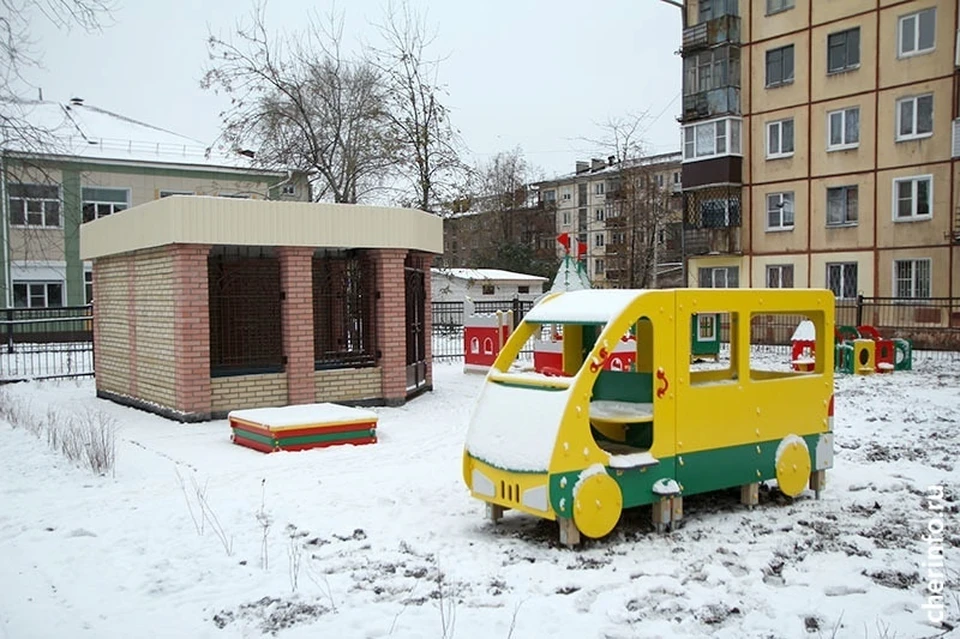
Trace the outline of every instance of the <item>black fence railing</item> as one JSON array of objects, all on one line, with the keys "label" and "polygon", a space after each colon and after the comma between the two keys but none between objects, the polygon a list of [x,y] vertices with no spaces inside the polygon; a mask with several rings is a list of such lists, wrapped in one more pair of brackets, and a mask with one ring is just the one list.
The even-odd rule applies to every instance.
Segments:
[{"label": "black fence railing", "polygon": [[[433,317],[432,338],[432,354],[434,359],[446,359],[464,357],[464,334],[463,330],[465,315],[469,312],[464,301],[433,301],[432,306]],[[516,299],[501,299],[499,300],[479,300],[474,302],[474,312],[481,314],[493,314],[499,311],[503,312],[512,311],[514,328],[534,305],[532,301]]]},{"label": "black fence railing", "polygon": [[13,308],[0,311],[0,318],[5,343],[0,352],[0,382],[87,376],[94,374],[92,310],[90,306],[36,309]]},{"label": "black fence railing", "polygon": [[871,298],[861,296],[856,299],[854,318],[856,326],[869,325],[877,329],[884,338],[904,338],[912,341],[914,349],[948,351],[960,351],[960,298],[940,298],[918,299],[884,298],[879,297]]}]

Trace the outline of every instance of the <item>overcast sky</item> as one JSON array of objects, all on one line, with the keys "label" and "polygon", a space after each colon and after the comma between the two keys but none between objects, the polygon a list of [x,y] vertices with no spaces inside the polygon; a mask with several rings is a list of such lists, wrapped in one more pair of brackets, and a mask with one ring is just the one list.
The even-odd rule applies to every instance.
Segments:
[{"label": "overcast sky", "polygon": [[[412,5],[426,12],[428,22],[437,32],[432,53],[444,57],[440,79],[448,87],[452,116],[475,161],[519,145],[530,163],[541,168],[547,177],[572,171],[574,162],[594,152],[582,139],[601,136],[596,124],[629,112],[648,112],[646,139],[651,153],[679,150],[680,73],[680,10],[657,0],[607,0],[601,3],[569,0],[486,0],[477,3],[458,0],[413,0]],[[249,16],[250,4],[244,0],[119,0],[118,8],[102,33],[58,32],[42,21],[36,21],[35,36],[45,67],[30,75],[46,99],[65,101],[71,97],[209,142],[217,137],[222,99],[198,87],[207,60],[206,37],[209,32],[228,34],[238,18]],[[384,0],[351,0],[337,3],[346,20],[346,41],[374,37],[371,24],[381,17]],[[296,30],[310,11],[327,11],[333,4],[325,0],[273,0],[268,6],[268,27]]]}]

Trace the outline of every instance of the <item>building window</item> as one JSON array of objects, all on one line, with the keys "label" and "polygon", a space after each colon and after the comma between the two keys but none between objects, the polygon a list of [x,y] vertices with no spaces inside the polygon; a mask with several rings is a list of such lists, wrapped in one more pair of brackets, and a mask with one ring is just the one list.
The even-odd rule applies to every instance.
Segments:
[{"label": "building window", "polygon": [[794,120],[792,118],[783,120],[767,123],[767,159],[779,158],[792,156],[794,152]]},{"label": "building window", "polygon": [[570,224],[570,212],[568,211],[564,211],[562,215],[562,223],[565,227],[566,226]]},{"label": "building window", "polygon": [[856,225],[858,221],[858,186],[848,186],[827,188],[827,209],[826,226],[841,226]]},{"label": "building window", "polygon": [[766,268],[766,280],[768,288],[794,288],[794,265],[768,265]]},{"label": "building window", "polygon": [[595,194],[600,195],[604,194],[604,183],[602,182],[597,182],[594,189]]},{"label": "building window", "polygon": [[297,188],[295,184],[284,184],[281,188],[281,195],[284,196],[293,197],[297,195]]},{"label": "building window", "polygon": [[925,299],[931,297],[931,258],[920,259],[894,260],[894,296],[898,298],[916,298]]},{"label": "building window", "polygon": [[595,262],[595,266],[594,271],[596,275],[600,275],[604,274],[605,265],[603,259],[597,259]]},{"label": "building window", "polygon": [[789,45],[779,48],[770,50],[766,52],[766,87],[774,87],[792,83],[794,79],[794,45]]},{"label": "building window", "polygon": [[795,4],[795,0],[766,0],[766,14],[768,15],[777,13],[794,8]]},{"label": "building window", "polygon": [[59,228],[61,224],[60,210],[61,208],[60,189],[57,185],[21,184],[17,183],[8,185],[8,197],[10,221],[11,226],[31,226],[38,227]]},{"label": "building window", "polygon": [[596,221],[603,221],[605,217],[604,209],[602,208],[599,208],[595,209],[595,217]]},{"label": "building window", "polygon": [[933,94],[926,95],[908,97],[897,100],[896,106],[897,134],[896,139],[900,141],[932,136],[933,122]]},{"label": "building window", "polygon": [[738,15],[738,0],[699,0],[699,22],[705,22],[724,15]]},{"label": "building window", "polygon": [[700,288],[737,288],[739,267],[711,267],[709,268],[699,268],[698,273],[698,280]]},{"label": "building window", "polygon": [[193,196],[197,194],[192,191],[170,190],[159,190],[159,198],[164,198],[178,195]]},{"label": "building window", "polygon": [[694,56],[690,56],[684,59],[684,94],[689,95],[726,87],[736,87],[740,85],[740,64],[739,49],[726,47],[702,52]]},{"label": "building window", "polygon": [[662,174],[657,174],[656,177],[656,183],[658,188],[663,188],[664,184],[664,175]]},{"label": "building window", "polygon": [[859,143],[859,119],[860,111],[858,106],[840,110],[828,112],[828,151],[856,148]]},{"label": "building window", "polygon": [[85,298],[86,304],[93,304],[93,276],[92,271],[84,271],[84,282]]},{"label": "building window", "polygon": [[894,200],[894,221],[906,221],[928,219],[932,216],[932,175],[909,177],[893,180]]},{"label": "building window", "polygon": [[676,185],[680,185],[681,183],[681,172],[676,170],[673,174],[673,184]]},{"label": "building window", "polygon": [[491,284],[482,284],[482,295],[495,295],[495,286]]},{"label": "building window", "polygon": [[828,73],[834,73],[858,68],[860,64],[860,28],[855,28],[828,35]]},{"label": "building window", "polygon": [[595,247],[603,247],[604,245],[604,235],[602,234],[598,234],[596,235],[595,236]]},{"label": "building window", "polygon": [[900,17],[898,24],[898,57],[904,57],[927,52],[935,49],[936,12],[936,8],[931,8]]},{"label": "building window", "polygon": [[854,299],[857,295],[857,271],[858,265],[855,263],[827,263],[826,268],[827,288],[831,290],[838,299]]},{"label": "building window", "polygon": [[82,222],[88,222],[120,212],[129,208],[130,189],[120,188],[82,187]]},{"label": "building window", "polygon": [[783,192],[781,193],[772,193],[767,195],[767,230],[792,230],[794,227],[794,192]]},{"label": "building window", "polygon": [[530,290],[530,289],[529,285],[518,285],[518,294],[529,294]]},{"label": "building window", "polygon": [[33,282],[13,281],[14,306],[18,308],[47,308],[63,306],[63,282]]},{"label": "building window", "polygon": [[741,126],[741,120],[732,118],[724,119],[684,126],[684,160],[697,160],[726,155],[741,155],[741,142],[740,138]]},{"label": "building window", "polygon": [[566,188],[562,193],[562,199],[565,200],[570,200],[572,196],[570,191]]}]

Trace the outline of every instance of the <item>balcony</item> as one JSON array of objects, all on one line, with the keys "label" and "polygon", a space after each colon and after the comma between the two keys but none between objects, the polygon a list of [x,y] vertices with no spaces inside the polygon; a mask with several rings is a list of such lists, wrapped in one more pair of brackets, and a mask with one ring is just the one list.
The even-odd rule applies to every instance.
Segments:
[{"label": "balcony", "polygon": [[682,52],[684,56],[694,51],[725,43],[740,44],[740,17],[733,15],[726,15],[689,27],[683,31],[682,40]]},{"label": "balcony", "polygon": [[692,120],[711,118],[730,114],[739,116],[741,112],[740,101],[740,91],[738,87],[727,86],[708,90],[683,96],[683,109],[681,119],[685,122]]}]

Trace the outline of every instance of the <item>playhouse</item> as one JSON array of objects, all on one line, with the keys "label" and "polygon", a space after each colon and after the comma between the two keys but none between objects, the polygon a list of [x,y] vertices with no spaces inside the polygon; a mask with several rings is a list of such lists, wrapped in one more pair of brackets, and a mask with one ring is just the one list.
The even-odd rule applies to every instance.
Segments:
[{"label": "playhouse", "polygon": [[97,396],[188,422],[220,417],[238,409],[332,402],[356,404],[399,404],[432,386],[430,265],[434,255],[442,252],[442,220],[434,215],[410,209],[348,205],[176,196],[153,201],[81,226],[81,259],[93,261],[94,348]]}]

